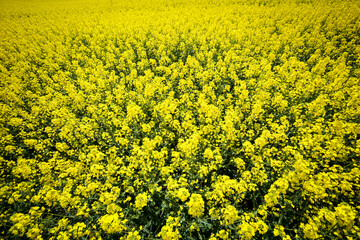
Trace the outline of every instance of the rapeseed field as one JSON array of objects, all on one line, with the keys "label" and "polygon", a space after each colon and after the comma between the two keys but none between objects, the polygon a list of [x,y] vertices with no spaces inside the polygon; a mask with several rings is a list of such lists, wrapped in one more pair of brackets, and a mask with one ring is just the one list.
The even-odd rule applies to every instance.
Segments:
[{"label": "rapeseed field", "polygon": [[354,0],[66,0],[0,0],[0,239],[114,239],[129,240],[152,239],[174,240],[277,239],[360,239],[360,2]]}]

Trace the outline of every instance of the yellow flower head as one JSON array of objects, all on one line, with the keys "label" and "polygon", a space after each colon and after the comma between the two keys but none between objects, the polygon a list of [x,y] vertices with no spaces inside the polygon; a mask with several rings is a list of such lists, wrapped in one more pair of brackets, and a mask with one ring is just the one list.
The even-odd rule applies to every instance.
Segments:
[{"label": "yellow flower head", "polygon": [[137,197],[136,195],[135,203],[135,207],[139,210],[140,210],[146,206],[148,201],[149,196],[148,195],[147,193],[140,193]]},{"label": "yellow flower head", "polygon": [[179,188],[177,192],[177,196],[182,202],[183,200],[183,202],[187,200],[190,195],[189,191],[185,188]]},{"label": "yellow flower head", "polygon": [[238,211],[234,206],[230,205],[227,206],[222,210],[223,218],[222,224],[229,225],[233,224],[235,221],[239,219],[238,212]]},{"label": "yellow flower head", "polygon": [[199,194],[193,194],[195,193],[191,194],[190,201],[185,204],[189,207],[188,213],[190,213],[188,214],[194,217],[198,217],[202,216],[202,215],[204,211],[204,201],[201,195]]}]

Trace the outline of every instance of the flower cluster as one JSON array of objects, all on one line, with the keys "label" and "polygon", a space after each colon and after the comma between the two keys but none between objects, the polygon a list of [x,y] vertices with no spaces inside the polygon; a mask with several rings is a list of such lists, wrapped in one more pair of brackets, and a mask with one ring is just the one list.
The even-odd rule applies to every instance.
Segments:
[{"label": "flower cluster", "polygon": [[190,200],[185,204],[189,207],[188,214],[194,217],[201,217],[199,216],[203,215],[204,209],[204,202],[201,195],[199,194],[193,194],[195,193],[191,194]]}]

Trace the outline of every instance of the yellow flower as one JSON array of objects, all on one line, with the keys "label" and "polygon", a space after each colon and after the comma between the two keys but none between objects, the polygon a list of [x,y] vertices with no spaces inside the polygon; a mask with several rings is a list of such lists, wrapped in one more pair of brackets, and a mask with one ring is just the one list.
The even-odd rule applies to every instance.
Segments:
[{"label": "yellow flower", "polygon": [[81,237],[86,235],[85,231],[87,226],[86,225],[86,224],[82,222],[80,222],[76,223],[71,229],[71,233],[72,232],[74,237],[77,238]]},{"label": "yellow flower", "polygon": [[212,159],[214,157],[213,154],[212,150],[209,148],[207,148],[204,153],[204,157],[207,159]]},{"label": "yellow flower", "polygon": [[32,207],[29,212],[29,213],[31,216],[31,217],[36,219],[40,218],[43,213],[43,211],[44,209],[39,208],[41,207]]},{"label": "yellow flower", "polygon": [[219,237],[221,239],[225,240],[229,239],[229,232],[225,230],[221,230],[217,233],[217,237]]},{"label": "yellow flower", "polygon": [[284,227],[280,225],[275,225],[274,231],[274,235],[277,236],[283,236],[284,234]]},{"label": "yellow flower", "polygon": [[241,239],[248,240],[252,239],[255,235],[256,233],[256,229],[249,223],[245,221],[240,225],[239,226],[240,230],[237,232],[241,235]]},{"label": "yellow flower", "polygon": [[10,219],[14,224],[10,229],[11,232],[15,235],[23,236],[25,232],[27,227],[30,223],[30,217],[27,215],[21,213],[17,213],[10,217]]},{"label": "yellow flower", "polygon": [[190,195],[189,191],[185,188],[179,188],[177,191],[177,196],[180,200],[184,202],[185,201],[187,200]]},{"label": "yellow flower", "polygon": [[149,195],[146,193],[140,193],[140,194],[136,196],[135,201],[135,207],[139,210],[140,210],[146,206],[147,206]]},{"label": "yellow flower", "polygon": [[319,229],[314,221],[310,220],[307,224],[301,224],[300,228],[301,227],[303,229],[305,238],[312,239],[316,239],[320,237],[320,235],[318,233]]},{"label": "yellow flower", "polygon": [[336,217],[338,220],[338,222],[341,227],[345,227],[345,229],[349,229],[354,225],[357,213],[357,211],[352,208],[348,203],[345,202],[341,202],[336,208],[335,206],[335,211]]},{"label": "yellow flower", "polygon": [[103,192],[100,196],[99,201],[103,203],[104,205],[108,205],[114,202],[117,198],[113,193],[107,192]]},{"label": "yellow flower", "polygon": [[238,212],[238,211],[235,207],[231,205],[227,205],[222,211],[223,219],[222,224],[226,225],[230,225],[232,224],[239,219]]},{"label": "yellow flower", "polygon": [[189,202],[188,202],[185,204],[189,207],[188,214],[194,217],[199,217],[203,215],[205,205],[204,207],[204,203],[205,204],[201,195],[193,193],[190,198]]},{"label": "yellow flower", "polygon": [[263,221],[262,220],[258,220],[256,223],[258,232],[261,234],[263,234],[267,233],[268,229],[269,229],[267,224]]},{"label": "yellow flower", "polygon": [[160,237],[164,240],[177,240],[181,238],[180,232],[179,232],[178,228],[180,225],[179,220],[180,222],[180,218],[179,217],[175,218],[171,216],[169,216],[166,222],[166,225],[162,227],[160,233],[157,235]]},{"label": "yellow flower", "polygon": [[138,231],[131,231],[131,233],[130,231],[126,237],[126,240],[140,240],[141,238],[141,236],[140,236]]},{"label": "yellow flower", "polygon": [[42,239],[41,235],[42,231],[39,227],[39,225],[38,227],[37,225],[33,227],[28,230],[26,234],[28,238],[33,239],[38,239],[38,240]]},{"label": "yellow flower", "polygon": [[118,213],[114,213],[116,214],[108,214],[100,217],[100,219],[98,220],[100,224],[102,229],[106,232],[110,234],[113,233],[119,233],[128,228],[125,225],[127,221],[128,220],[121,220]]},{"label": "yellow flower", "polygon": [[122,210],[121,207],[120,207],[116,204],[114,203],[112,203],[108,205],[106,209],[107,211],[107,213],[112,214],[117,213],[115,212],[120,212]]}]

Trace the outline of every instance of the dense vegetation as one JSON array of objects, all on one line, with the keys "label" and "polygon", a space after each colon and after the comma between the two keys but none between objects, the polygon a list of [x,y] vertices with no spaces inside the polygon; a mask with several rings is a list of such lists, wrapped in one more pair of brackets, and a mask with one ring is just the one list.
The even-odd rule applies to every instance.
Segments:
[{"label": "dense vegetation", "polygon": [[7,239],[166,239],[360,239],[360,234],[360,157],[360,1],[240,0],[168,0],[125,1],[107,0],[76,1],[56,0],[16,0],[0,2],[0,235]]}]

